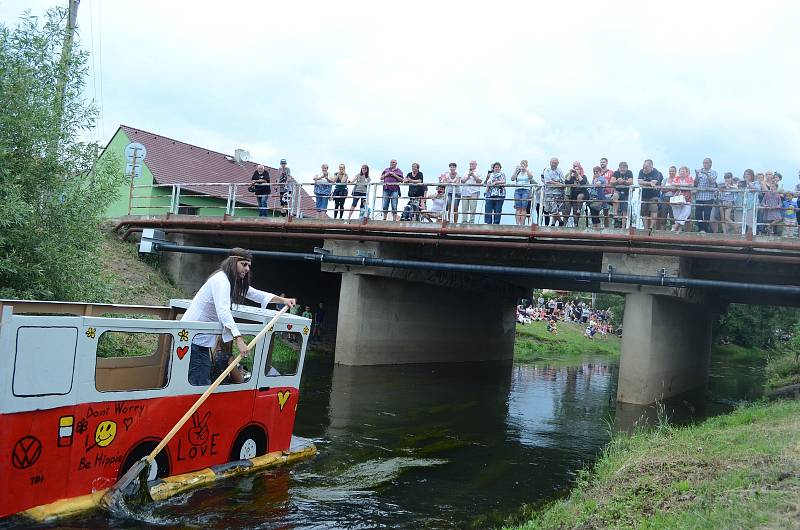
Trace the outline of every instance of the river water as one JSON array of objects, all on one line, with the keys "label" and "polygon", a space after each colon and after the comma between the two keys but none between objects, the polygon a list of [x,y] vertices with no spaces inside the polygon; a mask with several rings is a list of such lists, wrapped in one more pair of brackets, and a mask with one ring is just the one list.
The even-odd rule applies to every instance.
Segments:
[{"label": "river water", "polygon": [[[148,523],[170,528],[383,528],[484,528],[497,526],[520,514],[521,505],[543,503],[567,492],[578,470],[592,462],[610,438],[613,428],[627,429],[640,410],[615,415],[617,364],[601,358],[586,358],[570,366],[550,362],[508,365],[425,365],[382,367],[335,367],[330,360],[314,356],[306,361],[295,433],[313,440],[320,452],[313,460],[270,472],[231,479],[215,487],[195,491],[149,506],[129,519],[112,519],[100,512],[60,522],[58,527],[99,527],[136,528]],[[762,382],[760,365],[714,357],[708,393],[699,405],[688,405],[675,412],[677,418],[721,413],[759,395]]]}]

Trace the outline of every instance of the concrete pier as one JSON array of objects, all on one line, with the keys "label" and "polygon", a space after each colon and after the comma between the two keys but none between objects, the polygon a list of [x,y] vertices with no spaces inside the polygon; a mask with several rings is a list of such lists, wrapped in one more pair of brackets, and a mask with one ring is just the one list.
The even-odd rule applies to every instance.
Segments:
[{"label": "concrete pier", "polygon": [[407,281],[394,278],[345,272],[342,276],[339,306],[335,361],[347,365],[374,365],[441,362],[508,361],[512,360],[515,329],[515,298],[488,292],[481,293]]},{"label": "concrete pier", "polygon": [[676,297],[639,292],[626,294],[626,300],[623,325],[624,329],[617,396],[618,401],[627,403],[645,405],[703,387],[708,381],[711,339],[711,326],[714,316],[712,306],[688,302]]}]

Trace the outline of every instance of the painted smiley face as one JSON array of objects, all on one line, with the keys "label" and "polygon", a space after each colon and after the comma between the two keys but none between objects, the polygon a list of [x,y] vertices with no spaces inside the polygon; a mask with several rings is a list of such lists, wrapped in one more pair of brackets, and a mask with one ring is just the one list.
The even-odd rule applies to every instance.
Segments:
[{"label": "painted smiley face", "polygon": [[96,444],[101,447],[105,447],[112,443],[117,433],[117,426],[115,422],[106,420],[100,423],[96,429],[95,438]]}]

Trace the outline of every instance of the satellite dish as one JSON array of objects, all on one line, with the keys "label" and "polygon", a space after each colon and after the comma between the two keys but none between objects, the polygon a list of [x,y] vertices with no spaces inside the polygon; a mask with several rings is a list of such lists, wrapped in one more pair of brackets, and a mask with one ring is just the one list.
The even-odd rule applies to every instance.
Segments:
[{"label": "satellite dish", "polygon": [[235,149],[234,159],[237,163],[241,163],[246,162],[250,160],[250,153],[243,149]]}]

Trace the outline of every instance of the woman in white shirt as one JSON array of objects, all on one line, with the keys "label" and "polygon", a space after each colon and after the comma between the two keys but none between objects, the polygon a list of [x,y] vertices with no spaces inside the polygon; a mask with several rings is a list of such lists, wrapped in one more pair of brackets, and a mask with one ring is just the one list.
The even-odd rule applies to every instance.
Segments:
[{"label": "woman in white shirt", "polygon": [[[247,345],[242,337],[234,320],[231,310],[232,304],[243,304],[246,298],[261,303],[262,307],[269,303],[285,304],[292,308],[296,303],[295,298],[286,298],[253,288],[249,283],[249,275],[252,262],[252,252],[238,247],[230,250],[229,256],[221,263],[219,269],[209,277],[197,293],[181,319],[185,321],[220,322],[223,326],[222,341],[227,342],[235,339],[238,349],[246,355]],[[189,370],[189,382],[193,385],[211,385],[211,354],[218,335],[199,334],[194,337],[191,347]]]}]

